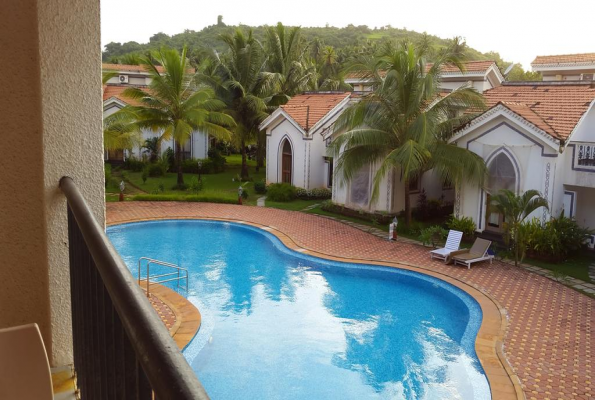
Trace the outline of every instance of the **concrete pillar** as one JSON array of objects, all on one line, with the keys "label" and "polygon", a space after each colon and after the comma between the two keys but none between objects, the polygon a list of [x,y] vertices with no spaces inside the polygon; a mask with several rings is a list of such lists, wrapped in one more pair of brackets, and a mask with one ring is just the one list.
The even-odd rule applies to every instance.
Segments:
[{"label": "concrete pillar", "polygon": [[0,327],[35,322],[39,324],[52,366],[72,362],[72,350],[66,209],[65,199],[58,189],[59,178],[64,175],[74,177],[97,218],[105,221],[104,208],[100,27],[99,2],[95,0],[3,0],[0,16],[0,48],[4,60],[0,65],[0,126],[2,130],[0,150]]}]

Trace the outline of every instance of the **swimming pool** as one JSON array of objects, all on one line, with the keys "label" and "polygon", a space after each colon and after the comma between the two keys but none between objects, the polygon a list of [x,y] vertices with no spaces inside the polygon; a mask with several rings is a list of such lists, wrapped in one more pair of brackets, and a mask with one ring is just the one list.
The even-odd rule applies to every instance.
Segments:
[{"label": "swimming pool", "polygon": [[436,278],[397,268],[341,263],[304,255],[288,249],[274,236],[259,229],[235,223],[192,220],[169,220],[109,226],[108,235],[135,277],[139,258],[145,256],[177,264],[190,270],[188,299],[200,309],[203,325],[183,353],[213,399],[490,399],[489,385],[474,350],[474,341],[481,322],[481,309],[475,300],[465,292]]}]

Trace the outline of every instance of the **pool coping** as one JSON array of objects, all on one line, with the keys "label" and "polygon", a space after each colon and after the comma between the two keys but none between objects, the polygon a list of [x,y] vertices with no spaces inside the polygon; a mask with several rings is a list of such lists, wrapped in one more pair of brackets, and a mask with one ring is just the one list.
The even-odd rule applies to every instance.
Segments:
[{"label": "pool coping", "polygon": [[201,324],[201,314],[197,307],[184,297],[168,287],[158,284],[151,284],[151,294],[154,295],[172,310],[176,317],[176,322],[169,330],[170,334],[176,343],[179,349],[182,350],[189,344],[199,331]]},{"label": "pool coping", "polygon": [[[289,236],[276,227],[233,218],[225,218],[189,216],[169,216],[165,217],[138,218],[107,223],[107,226],[112,226],[136,222],[166,220],[207,220],[238,223],[258,228],[272,234],[280,240],[282,244],[293,251],[329,260],[344,262],[394,267],[428,275],[446,282],[462,290],[474,298],[480,306],[483,314],[482,321],[475,342],[475,350],[489,383],[492,400],[526,399],[520,380],[505,356],[503,350],[505,333],[508,325],[507,312],[494,298],[479,287],[448,275],[423,266],[402,262],[391,262],[369,258],[345,258],[332,255],[300,246]],[[189,343],[197,332],[198,327],[187,342]],[[169,290],[188,302],[181,295]]]}]

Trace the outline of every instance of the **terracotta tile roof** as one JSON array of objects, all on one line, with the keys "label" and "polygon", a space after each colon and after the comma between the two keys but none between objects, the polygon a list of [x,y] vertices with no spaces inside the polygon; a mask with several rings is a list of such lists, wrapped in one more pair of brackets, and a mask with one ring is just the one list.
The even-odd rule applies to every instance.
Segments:
[{"label": "terracotta tile roof", "polygon": [[[465,73],[486,73],[492,65],[496,66],[495,61],[468,61],[463,63],[465,66]],[[448,74],[461,73],[461,71],[454,65],[450,64],[446,64],[442,67],[441,71]],[[346,79],[352,79],[363,78],[365,75],[365,73],[358,71],[353,71],[346,74]],[[427,63],[425,66],[425,71],[428,72],[434,63]],[[380,75],[383,76],[387,73],[384,71],[380,71]]]},{"label": "terracotta tile roof", "polygon": [[[131,72],[146,73],[146,69],[143,66],[139,65],[114,64],[107,63],[103,63],[101,68],[105,71],[122,71]],[[164,67],[160,66],[156,66],[157,71],[160,73],[164,73],[165,71]],[[188,73],[194,74],[196,70],[193,68],[188,68]]]},{"label": "terracotta tile roof", "polygon": [[113,97],[129,105],[137,106],[141,104],[138,101],[130,99],[126,97],[122,94],[124,90],[134,86],[128,85],[104,85],[103,94],[103,102]]},{"label": "terracotta tile roof", "polygon": [[595,98],[595,85],[581,83],[565,84],[541,82],[528,84],[507,84],[485,91],[484,96],[489,107],[493,107],[500,103],[554,137],[564,140],[571,134],[574,128]]},{"label": "terracotta tile roof", "polygon": [[548,56],[537,56],[531,65],[542,65],[559,64],[590,63],[595,64],[595,53],[583,53],[579,54],[554,55]]},{"label": "terracotta tile roof", "polygon": [[[131,72],[146,73],[146,69],[142,66],[138,65],[113,64],[108,63],[103,63],[102,68],[105,72],[106,70],[115,71],[122,71]],[[161,73],[165,72],[165,69],[161,66],[156,66],[158,71]]]},{"label": "terracotta tile roof", "polygon": [[342,101],[352,94],[348,92],[335,93],[306,93],[292,97],[289,102],[281,107],[296,122],[307,131],[324,117],[335,107]]},{"label": "terracotta tile roof", "polygon": [[[464,73],[486,73],[491,66],[496,66],[495,61],[468,61],[463,63],[465,67]],[[450,64],[446,64],[442,67],[441,71],[445,73],[459,73],[461,72],[457,66]],[[429,63],[426,66],[426,73],[431,68],[433,64]]]}]

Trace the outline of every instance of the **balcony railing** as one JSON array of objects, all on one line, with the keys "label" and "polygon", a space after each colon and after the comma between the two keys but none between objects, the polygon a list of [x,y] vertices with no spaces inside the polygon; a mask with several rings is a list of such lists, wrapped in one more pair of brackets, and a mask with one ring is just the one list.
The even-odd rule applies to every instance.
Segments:
[{"label": "balcony railing", "polygon": [[80,192],[71,178],[65,177],[60,180],[60,187],[68,200],[68,225],[74,360],[78,386],[82,399],[209,399],[201,384],[135,280],[109,241],[103,229],[95,219]]},{"label": "balcony railing", "polygon": [[595,144],[577,144],[577,160],[576,165],[583,167],[591,167],[595,168]]}]

